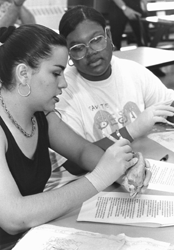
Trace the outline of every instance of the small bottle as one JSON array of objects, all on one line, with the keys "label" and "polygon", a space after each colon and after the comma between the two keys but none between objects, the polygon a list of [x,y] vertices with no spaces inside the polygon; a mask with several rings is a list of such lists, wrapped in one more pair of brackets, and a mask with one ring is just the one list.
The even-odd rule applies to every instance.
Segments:
[{"label": "small bottle", "polygon": [[[172,123],[174,123],[174,116],[170,116],[172,117],[167,117],[167,120]],[[174,100],[171,104],[172,107],[174,107]]]}]

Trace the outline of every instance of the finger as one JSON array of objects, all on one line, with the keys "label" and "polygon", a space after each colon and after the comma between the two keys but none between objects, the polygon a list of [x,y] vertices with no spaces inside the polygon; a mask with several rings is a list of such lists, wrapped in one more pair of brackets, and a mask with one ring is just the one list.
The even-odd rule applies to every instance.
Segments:
[{"label": "finger", "polygon": [[156,104],[162,104],[171,105],[173,101],[174,100],[169,100],[159,103]]},{"label": "finger", "polygon": [[146,163],[145,167],[149,169],[151,168],[150,162],[146,159],[145,160],[145,165]]},{"label": "finger", "polygon": [[120,138],[119,143],[119,145],[123,146],[128,145],[130,145],[130,141],[124,138]]},{"label": "finger", "polygon": [[163,106],[161,103],[159,106],[158,104],[155,108],[155,109],[162,110],[166,110],[173,111],[174,109],[174,107],[166,104],[167,105],[163,104]]},{"label": "finger", "polygon": [[134,14],[137,16],[141,17],[141,13],[140,13],[136,11],[134,11]]},{"label": "finger", "polygon": [[125,153],[131,153],[133,158],[134,153],[131,147],[132,146],[126,145],[122,147],[124,148],[123,149]]},{"label": "finger", "polygon": [[138,158],[134,157],[136,158],[133,158],[129,161],[127,162],[126,166],[126,170],[133,166],[138,162]]},{"label": "finger", "polygon": [[148,169],[146,167],[145,174],[145,179],[143,185],[143,187],[147,187],[150,181],[152,174],[152,172]]},{"label": "finger", "polygon": [[169,122],[165,119],[167,118],[161,117],[155,117],[154,119],[154,123],[159,123],[159,122],[163,123],[167,123]]},{"label": "finger", "polygon": [[154,112],[154,116],[165,116],[163,117],[168,116],[174,116],[174,111],[166,110],[155,110]]},{"label": "finger", "polygon": [[140,191],[141,193],[145,193],[148,187],[149,186],[143,186]]},{"label": "finger", "polygon": [[[131,152],[126,154],[124,159],[127,161],[129,161],[133,159],[133,153]],[[135,156],[135,158],[136,158],[136,157]],[[137,157],[137,159],[138,159],[138,158]]]}]

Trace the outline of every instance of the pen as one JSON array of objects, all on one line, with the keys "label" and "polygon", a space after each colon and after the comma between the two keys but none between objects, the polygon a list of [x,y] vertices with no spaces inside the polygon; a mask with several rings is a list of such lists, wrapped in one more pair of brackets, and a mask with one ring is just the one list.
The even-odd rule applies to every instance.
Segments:
[{"label": "pen", "polygon": [[160,159],[160,161],[167,161],[169,157],[169,155],[167,153],[165,156]]},{"label": "pen", "polygon": [[114,142],[118,142],[117,141],[114,137],[109,134],[107,134],[103,132],[103,135],[107,137],[109,139]]}]

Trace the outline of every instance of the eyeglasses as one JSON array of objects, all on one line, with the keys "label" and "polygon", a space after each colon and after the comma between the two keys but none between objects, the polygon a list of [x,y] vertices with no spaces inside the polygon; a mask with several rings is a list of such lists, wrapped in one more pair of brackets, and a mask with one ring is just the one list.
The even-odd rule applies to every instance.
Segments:
[{"label": "eyeglasses", "polygon": [[80,43],[82,44],[77,44],[73,46],[69,49],[69,53],[72,58],[76,60],[80,60],[85,57],[86,53],[87,53],[87,49],[90,48],[94,50],[95,51],[101,51],[105,49],[107,45],[107,40],[106,29],[105,32],[105,36],[103,35],[99,35],[93,38],[86,44]]}]

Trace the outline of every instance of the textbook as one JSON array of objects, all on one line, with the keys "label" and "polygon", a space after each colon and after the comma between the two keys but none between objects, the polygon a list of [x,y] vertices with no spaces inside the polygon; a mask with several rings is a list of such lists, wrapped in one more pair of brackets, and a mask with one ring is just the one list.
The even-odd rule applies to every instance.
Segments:
[{"label": "textbook", "polygon": [[170,226],[174,225],[174,197],[168,194],[167,192],[174,193],[174,164],[148,159],[150,163],[151,167],[152,175],[149,185],[149,189],[155,190],[162,191],[166,192],[166,195],[159,195],[139,194],[134,198],[130,197],[129,193],[121,192],[100,192],[95,196],[83,203],[82,207],[78,216],[77,221],[88,221],[102,223],[106,223],[127,225],[149,227],[159,227]]}]

